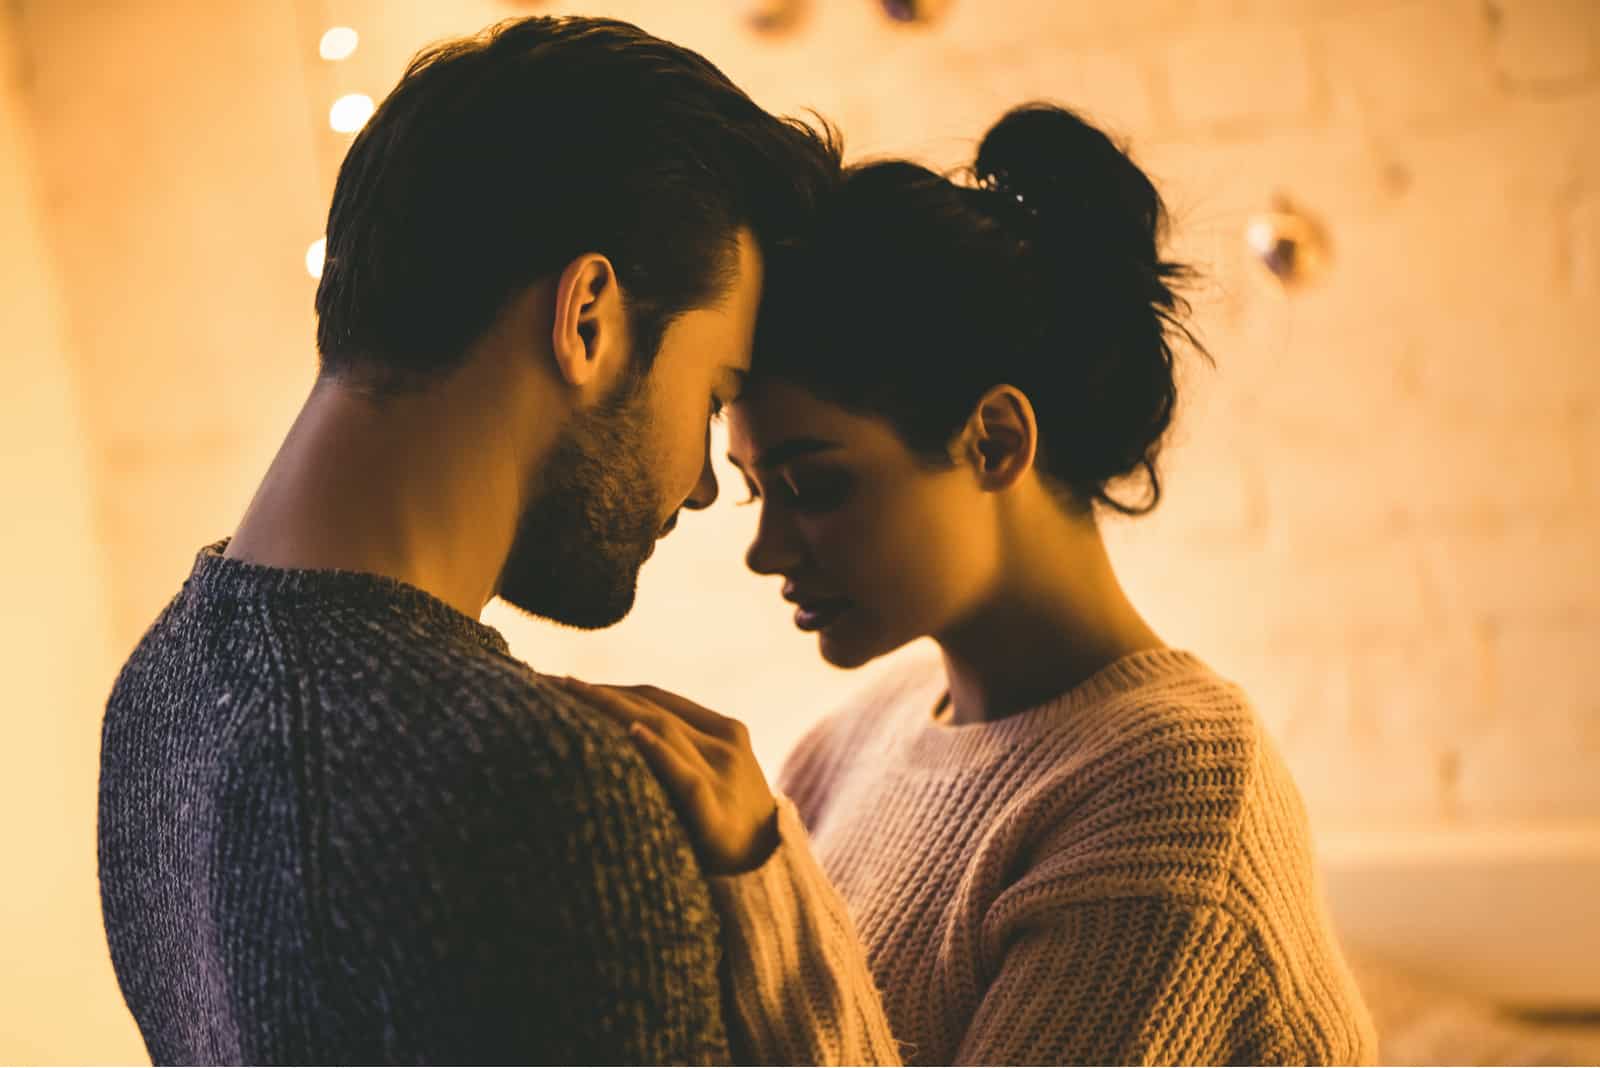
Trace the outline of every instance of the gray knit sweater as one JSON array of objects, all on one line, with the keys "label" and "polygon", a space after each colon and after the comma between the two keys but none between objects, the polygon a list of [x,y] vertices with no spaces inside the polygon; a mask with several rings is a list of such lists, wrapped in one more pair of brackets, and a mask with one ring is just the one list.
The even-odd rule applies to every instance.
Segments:
[{"label": "gray knit sweater", "polygon": [[728,1060],[719,996],[716,916],[687,839],[666,798],[622,732],[512,658],[501,635],[414,587],[368,574],[277,570],[223,558],[224,543],[202,550],[190,579],[140,643],[115,684],[104,724],[100,790],[100,874],[105,924],[118,980],[155,1063],[416,1063],[431,1062],[702,1063]]}]

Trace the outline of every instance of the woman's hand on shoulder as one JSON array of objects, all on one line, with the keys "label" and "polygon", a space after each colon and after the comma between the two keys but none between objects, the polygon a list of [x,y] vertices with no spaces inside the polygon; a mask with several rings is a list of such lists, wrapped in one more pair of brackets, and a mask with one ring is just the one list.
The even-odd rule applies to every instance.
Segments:
[{"label": "woman's hand on shoulder", "polygon": [[779,844],[775,800],[750,746],[747,728],[738,720],[721,715],[680,696],[653,686],[598,686],[569,678],[556,680],[625,727],[674,802],[688,829],[708,875],[733,875],[753,870],[763,864]]}]

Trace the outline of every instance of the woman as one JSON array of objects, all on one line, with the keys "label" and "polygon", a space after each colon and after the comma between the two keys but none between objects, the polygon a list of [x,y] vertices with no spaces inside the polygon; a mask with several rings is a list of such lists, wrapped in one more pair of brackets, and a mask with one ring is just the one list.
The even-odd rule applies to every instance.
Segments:
[{"label": "woman", "polygon": [[[660,690],[604,690],[595,695],[625,720],[696,834],[724,919],[735,1018],[758,1061],[873,1063],[1355,1063],[1375,1057],[1375,1036],[1320,904],[1302,806],[1292,781],[1242,693],[1189,653],[1167,648],[1121,591],[1096,524],[1100,510],[1140,515],[1159,501],[1156,457],[1175,405],[1172,338],[1184,335],[1173,285],[1186,271],[1158,254],[1164,207],[1147,177],[1101,133],[1066,110],[1036,105],[1010,112],[984,138],[968,186],[900,161],[852,169],[810,248],[775,265],[758,344],[758,376],[730,411],[730,451],[762,509],[749,567],[785,578],[783,594],[831,664],[854,668],[927,635],[943,655],[898,671],[811,731],[784,765],[775,802],[738,724]],[[1144,498],[1129,503],[1117,488],[1132,475],[1143,478]]]}]

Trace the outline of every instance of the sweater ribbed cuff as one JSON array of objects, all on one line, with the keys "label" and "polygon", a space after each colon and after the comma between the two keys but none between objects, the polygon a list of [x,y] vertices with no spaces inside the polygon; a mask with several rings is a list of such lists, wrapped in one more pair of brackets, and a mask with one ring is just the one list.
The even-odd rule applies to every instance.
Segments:
[{"label": "sweater ribbed cuff", "polygon": [[733,983],[730,1027],[738,1028],[757,1064],[896,1064],[901,1063],[864,952],[845,903],[810,852],[808,835],[791,800],[777,796],[780,845],[763,865],[746,874],[712,877],[709,885],[723,921],[723,941]]}]

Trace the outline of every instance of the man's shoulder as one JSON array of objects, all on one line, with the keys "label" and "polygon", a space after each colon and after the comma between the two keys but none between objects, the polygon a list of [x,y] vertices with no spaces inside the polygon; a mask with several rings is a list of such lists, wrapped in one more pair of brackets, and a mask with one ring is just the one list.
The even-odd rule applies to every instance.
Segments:
[{"label": "man's shoulder", "polygon": [[431,690],[424,700],[389,700],[339,709],[321,733],[321,787],[315,791],[338,856],[329,876],[371,892],[374,872],[403,884],[428,886],[447,912],[460,897],[476,899],[484,909],[514,908],[516,893],[605,895],[604,885],[620,877],[649,884],[668,896],[703,895],[691,843],[657,780],[623,729],[552,682],[524,670],[489,680],[473,675],[474,685],[454,691]]},{"label": "man's shoulder", "polygon": [[387,768],[417,789],[431,782],[441,789],[517,793],[536,792],[556,804],[572,790],[633,792],[651,775],[624,730],[556,682],[508,656],[486,653],[441,663],[421,678],[391,669],[350,694],[330,695],[323,713],[322,739],[332,757],[365,755],[369,771],[377,775]]}]

